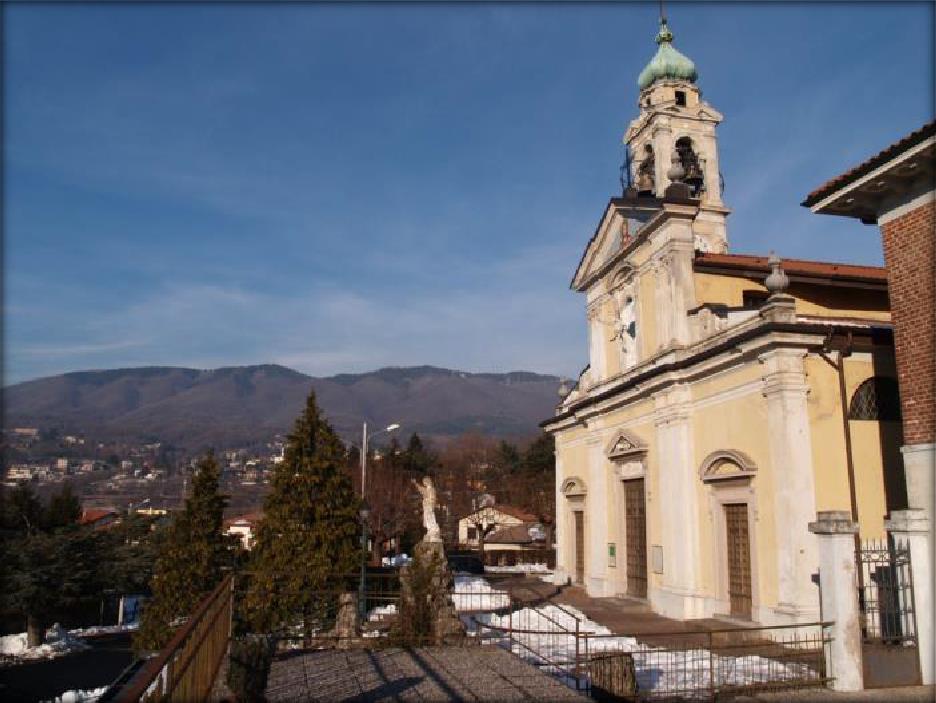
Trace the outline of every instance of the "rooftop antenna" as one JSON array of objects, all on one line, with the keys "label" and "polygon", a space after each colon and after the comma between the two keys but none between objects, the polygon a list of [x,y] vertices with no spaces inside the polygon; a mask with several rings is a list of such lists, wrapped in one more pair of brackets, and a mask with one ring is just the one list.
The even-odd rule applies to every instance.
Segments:
[{"label": "rooftop antenna", "polygon": [[665,13],[664,0],[660,0],[659,4],[660,8],[660,20],[661,24],[666,24],[666,17]]}]

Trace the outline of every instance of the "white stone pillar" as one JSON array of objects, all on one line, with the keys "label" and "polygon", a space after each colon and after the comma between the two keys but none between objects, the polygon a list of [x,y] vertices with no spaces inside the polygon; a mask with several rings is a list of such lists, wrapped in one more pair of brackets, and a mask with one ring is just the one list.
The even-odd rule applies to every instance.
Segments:
[{"label": "white stone pillar", "polygon": [[605,455],[602,438],[596,434],[588,439],[589,483],[590,490],[587,498],[586,525],[586,566],[585,581],[587,594],[595,598],[613,594],[607,593],[607,567],[606,546],[608,539],[608,498],[606,489],[610,470],[608,459]]},{"label": "white stone pillar", "polygon": [[807,526],[815,513],[815,494],[811,436],[807,404],[808,387],[803,360],[805,352],[798,349],[775,349],[759,357],[765,368],[763,395],[766,399],[768,440],[774,489],[774,505],[778,585],[777,615],[804,622],[818,617],[818,601],[812,577],[818,563],[815,537],[809,534]]},{"label": "white stone pillar", "polygon": [[931,545],[930,522],[923,509],[910,509],[908,510],[892,511],[890,519],[885,522],[885,527],[897,543],[904,543],[909,547],[914,598],[915,621],[922,680],[923,685],[935,684],[934,661],[936,654],[933,631],[934,615],[934,574]]},{"label": "white stone pillar", "polygon": [[699,594],[699,582],[701,571],[699,536],[698,473],[694,461],[693,436],[688,405],[691,397],[688,388],[683,385],[678,385],[655,396],[657,410],[656,429],[656,449],[658,453],[659,480],[665,499],[666,518],[661,523],[663,555],[663,587],[656,593],[656,600],[652,603],[654,610],[670,617],[685,619],[704,617],[704,601]]},{"label": "white stone pillar", "polygon": [[555,462],[555,512],[554,541],[556,553],[555,557],[554,584],[563,585],[567,582],[574,565],[570,564],[568,570],[565,566],[570,551],[567,547],[570,532],[567,518],[568,502],[562,490],[562,486],[566,478],[562,456],[564,448],[557,435],[556,441]]},{"label": "white stone pillar", "polygon": [[670,167],[674,141],[668,117],[660,117],[653,129],[652,136],[652,142],[654,153],[655,197],[662,198],[670,182],[666,174]]},{"label": "white stone pillar", "polygon": [[827,651],[829,672],[833,678],[832,689],[839,691],[863,690],[862,650],[856,566],[855,542],[858,526],[847,511],[820,511],[815,522],[809,523],[809,531],[818,536],[820,585],[823,620],[834,622],[832,629],[832,641]]},{"label": "white stone pillar", "polygon": [[934,495],[934,471],[936,471],[936,444],[926,444],[906,445],[901,448],[903,459],[907,493],[907,500],[909,508],[915,508],[924,510],[932,528],[936,509],[936,495]]}]

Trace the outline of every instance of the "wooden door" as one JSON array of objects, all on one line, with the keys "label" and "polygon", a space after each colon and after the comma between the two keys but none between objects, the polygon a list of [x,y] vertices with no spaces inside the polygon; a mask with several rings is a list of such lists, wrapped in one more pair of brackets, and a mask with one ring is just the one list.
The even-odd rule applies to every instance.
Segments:
[{"label": "wooden door", "polygon": [[584,513],[581,511],[574,511],[575,553],[575,583],[581,584],[584,583],[584,566],[585,562],[584,555],[585,548],[584,529]]},{"label": "wooden door", "polygon": [[734,617],[750,620],[752,608],[752,590],[748,512],[747,504],[728,504],[724,506],[726,523],[728,574],[728,588],[730,603],[730,614]]},{"label": "wooden door", "polygon": [[644,484],[644,479],[623,481],[624,489],[626,544],[627,593],[631,596],[641,598],[646,598],[647,592],[646,514]]}]

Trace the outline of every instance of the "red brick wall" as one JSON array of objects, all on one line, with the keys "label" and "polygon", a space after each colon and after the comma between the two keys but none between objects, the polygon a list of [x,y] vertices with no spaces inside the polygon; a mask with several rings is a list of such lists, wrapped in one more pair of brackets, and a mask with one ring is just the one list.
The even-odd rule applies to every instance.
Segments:
[{"label": "red brick wall", "polygon": [[894,331],[895,350],[903,418],[904,440],[907,445],[935,442],[936,437],[936,333],[936,236],[936,205],[932,201],[881,226]]}]

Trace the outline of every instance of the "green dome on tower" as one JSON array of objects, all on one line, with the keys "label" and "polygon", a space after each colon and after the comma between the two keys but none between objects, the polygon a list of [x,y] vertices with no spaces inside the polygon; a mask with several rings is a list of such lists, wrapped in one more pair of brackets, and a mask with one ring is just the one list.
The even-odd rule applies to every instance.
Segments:
[{"label": "green dome on tower", "polygon": [[638,80],[638,88],[642,91],[660,79],[679,79],[694,83],[698,76],[694,63],[687,57],[675,49],[672,45],[673,35],[668,28],[665,19],[661,19],[660,30],[655,39],[659,46],[656,54],[639,75]]}]

